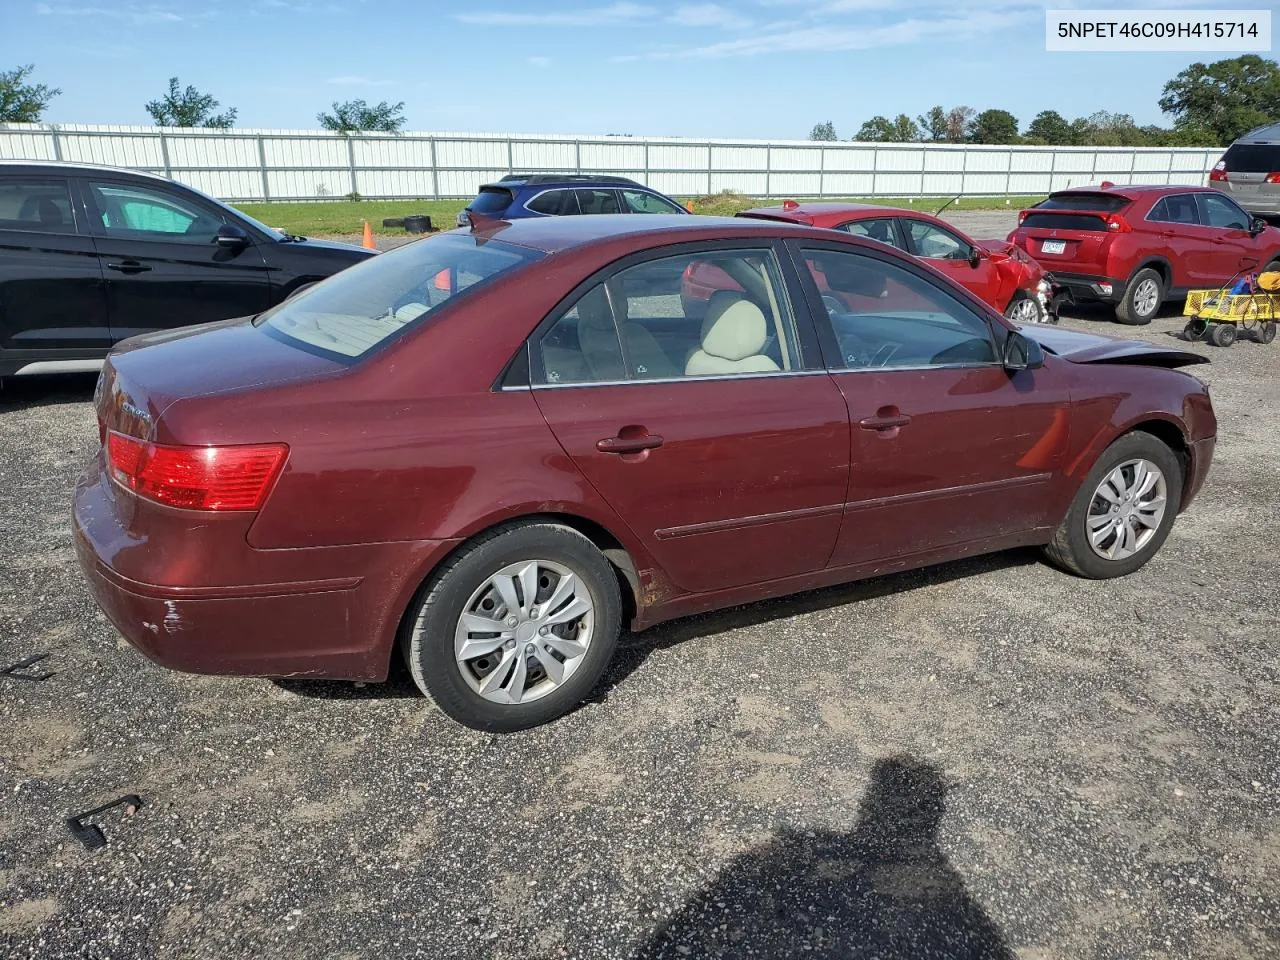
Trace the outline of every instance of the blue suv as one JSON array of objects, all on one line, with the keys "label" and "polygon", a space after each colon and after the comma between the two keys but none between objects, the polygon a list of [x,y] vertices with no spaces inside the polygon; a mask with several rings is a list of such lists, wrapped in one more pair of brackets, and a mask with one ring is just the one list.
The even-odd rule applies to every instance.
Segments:
[{"label": "blue suv", "polygon": [[689,212],[673,200],[628,178],[616,176],[551,174],[511,174],[496,182],[482,185],[478,195],[457,217],[457,226],[470,226],[472,213],[485,217],[509,220],[540,216],[635,213],[650,214],[684,214]]}]

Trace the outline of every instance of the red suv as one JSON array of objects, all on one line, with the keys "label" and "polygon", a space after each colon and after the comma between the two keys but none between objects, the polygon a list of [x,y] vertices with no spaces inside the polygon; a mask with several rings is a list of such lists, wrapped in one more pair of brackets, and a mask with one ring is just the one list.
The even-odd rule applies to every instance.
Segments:
[{"label": "red suv", "polygon": [[[865,204],[824,202],[804,203],[788,200],[780,206],[751,209],[736,214],[740,217],[793,222],[811,226],[829,228],[884,243],[915,256],[952,279],[1017,324],[1049,321],[1052,287],[1043,267],[1017,247],[1001,240],[974,240],[935,216],[913,210]],[[707,283],[708,293],[725,288],[723,284]]]},{"label": "red suv", "polygon": [[1178,298],[1191,289],[1218,287],[1240,272],[1266,264],[1270,270],[1280,269],[1280,231],[1249,215],[1231,199],[1212,189],[1189,186],[1116,186],[1107,184],[1058,192],[1019,215],[1019,225],[1007,238],[1052,271],[1055,282],[1076,298],[1114,303],[1119,322],[1134,325],[1150,323],[1164,301]]}]

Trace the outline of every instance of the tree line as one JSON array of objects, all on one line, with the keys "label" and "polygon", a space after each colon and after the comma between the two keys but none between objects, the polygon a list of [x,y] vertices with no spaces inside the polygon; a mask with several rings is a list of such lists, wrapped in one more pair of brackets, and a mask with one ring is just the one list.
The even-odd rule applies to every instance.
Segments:
[{"label": "tree line", "polygon": [[[208,127],[226,129],[234,126],[238,113],[234,107],[219,111],[220,101],[189,84],[184,89],[176,76],[168,80],[167,92],[143,105],[156,125],[166,127]],[[46,85],[29,82],[35,66],[29,63],[7,71],[0,71],[0,122],[38,123],[48,106],[63,91]],[[324,129],[347,134],[361,132],[400,132],[405,124],[403,101],[393,104],[385,101],[372,105],[361,99],[332,103],[331,110],[317,113],[317,120]]]},{"label": "tree line", "polygon": [[[1131,115],[1100,110],[1088,116],[1069,120],[1056,110],[1042,110],[1022,129],[1013,113],[1002,109],[976,110],[968,106],[936,106],[914,119],[904,113],[892,118],[878,115],[863,123],[852,140],[870,142],[970,143],[1000,145],[1020,144],[1066,146],[1146,146],[1169,147],[1225,146],[1253,128],[1280,120],[1280,65],[1253,54],[1209,64],[1194,63],[1165,84],[1158,106],[1173,119],[1173,126],[1138,125]],[[839,140],[834,124],[829,121],[813,126],[809,139],[817,141]]]}]

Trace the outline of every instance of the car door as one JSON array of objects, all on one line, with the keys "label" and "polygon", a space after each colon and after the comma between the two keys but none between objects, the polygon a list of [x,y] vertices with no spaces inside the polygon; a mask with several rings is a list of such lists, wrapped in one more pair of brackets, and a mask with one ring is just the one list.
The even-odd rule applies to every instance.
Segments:
[{"label": "car door", "polygon": [[[530,366],[537,404],[565,451],[680,590],[697,593],[798,575],[824,568],[835,545],[847,482],[848,431],[845,401],[822,367],[810,320],[792,310],[795,276],[788,285],[773,243],[738,248],[703,244],[625,260],[580,287],[531,339]],[[681,278],[697,262],[717,267],[741,287],[714,292],[702,318],[685,315]]]},{"label": "car door", "polygon": [[1000,281],[999,274],[988,257],[982,255],[967,239],[952,231],[928,221],[901,216],[900,221],[910,252],[963,286],[986,303],[1002,310],[1003,304],[997,303]]},{"label": "car door", "polygon": [[1213,258],[1216,251],[1212,244],[1212,233],[1201,225],[1200,212],[1193,193],[1167,195],[1155,203],[1146,217],[1146,230],[1155,242],[1149,245],[1145,252],[1161,256],[1169,262],[1172,275],[1172,286],[1180,288],[1202,287],[1210,283],[1214,274]]},{"label": "car door", "polygon": [[227,222],[223,212],[176,186],[133,179],[103,177],[83,180],[95,246],[107,280],[108,312],[112,338],[117,341],[140,333],[256,314],[271,304],[271,290],[268,266],[253,238],[241,248],[228,248],[215,243],[215,233]]},{"label": "car door", "polygon": [[37,173],[0,173],[0,350],[7,365],[15,370],[29,362],[68,361],[101,357],[111,344],[103,279],[93,242],[85,228],[83,208],[76,202],[73,186],[66,177]]},{"label": "car door", "polygon": [[1255,235],[1249,233],[1252,217],[1230,199],[1214,191],[1195,194],[1202,223],[1212,236],[1213,256],[1212,266],[1214,282],[1223,283],[1243,270],[1258,269],[1263,252],[1259,250]]},{"label": "car door", "polygon": [[[843,522],[832,566],[873,563],[1009,540],[1046,526],[1047,489],[1063,458],[1068,437],[1069,396],[1064,377],[1053,366],[1010,374],[997,359],[1007,327],[975,305],[954,295],[926,272],[887,255],[791,241],[805,274],[806,293],[815,313],[825,307],[826,325],[819,324],[830,371],[847,404],[850,421],[850,479]],[[822,297],[812,279],[819,271],[842,298]],[[838,303],[856,304],[848,310],[835,309]]]}]

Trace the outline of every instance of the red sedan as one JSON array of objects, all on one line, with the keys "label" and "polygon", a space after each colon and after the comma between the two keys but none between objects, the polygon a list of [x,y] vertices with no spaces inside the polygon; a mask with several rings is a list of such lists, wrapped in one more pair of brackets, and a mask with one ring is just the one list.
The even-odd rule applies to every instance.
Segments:
[{"label": "red sedan", "polygon": [[[385,679],[392,655],[404,656],[419,687],[455,719],[478,728],[509,731],[545,722],[576,706],[601,678],[623,625],[636,630],[670,618],[1000,549],[1040,544],[1052,562],[1091,579],[1130,574],[1155,554],[1204,481],[1214,446],[1216,424],[1206,387],[1176,367],[1202,361],[1180,350],[1037,327],[1021,332],[969,292],[895,249],[840,233],[760,220],[653,216],[534,218],[439,235],[369,260],[256,317],[127,340],[108,358],[95,397],[102,447],[74,493],[74,531],[80,562],[100,606],[132,644],[163,665],[200,673]],[[683,279],[688,269],[719,269],[742,289],[717,291],[697,320],[684,314]]]},{"label": "red sedan", "polygon": [[[811,226],[829,228],[884,243],[916,256],[957,282],[1017,324],[1054,321],[1051,311],[1052,285],[1042,265],[1014,244],[999,240],[975,240],[938,218],[915,210],[854,203],[818,202],[799,203],[788,199],[781,206],[758,208],[740,212],[739,217],[795,222]],[[701,286],[719,289],[712,278],[701,278]],[[691,278],[696,285],[700,278]]]}]

